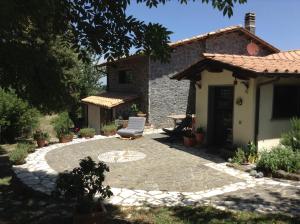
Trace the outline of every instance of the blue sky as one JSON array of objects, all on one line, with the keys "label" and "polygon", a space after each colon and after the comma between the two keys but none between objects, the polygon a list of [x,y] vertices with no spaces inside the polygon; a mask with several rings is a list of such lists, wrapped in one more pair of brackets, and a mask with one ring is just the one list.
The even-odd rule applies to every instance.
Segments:
[{"label": "blue sky", "polygon": [[172,41],[186,38],[203,33],[209,32],[224,27],[234,25],[243,25],[245,12],[256,12],[256,34],[260,37],[282,50],[300,49],[300,21],[299,17],[300,13],[300,0],[248,0],[248,3],[241,5],[237,5],[234,9],[234,14],[231,18],[223,17],[222,13],[214,9],[210,5],[200,4],[201,0],[194,3],[192,2],[187,5],[180,5],[177,0],[172,0],[165,5],[161,5],[157,8],[148,9],[145,5],[132,3],[128,9],[128,14],[131,14],[137,18],[146,22],[157,22],[162,24],[170,30],[174,32],[171,36]]}]

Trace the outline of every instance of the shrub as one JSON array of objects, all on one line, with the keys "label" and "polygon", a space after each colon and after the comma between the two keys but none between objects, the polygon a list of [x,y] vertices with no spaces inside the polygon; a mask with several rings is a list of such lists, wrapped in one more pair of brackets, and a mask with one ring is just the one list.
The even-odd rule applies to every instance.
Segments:
[{"label": "shrub", "polygon": [[242,148],[238,148],[233,158],[232,157],[232,162],[235,163],[241,164],[245,162],[246,162],[246,156],[244,150]]},{"label": "shrub", "polygon": [[[58,178],[56,182],[56,193],[63,196],[66,200],[72,200],[76,201],[77,205],[77,211],[80,213],[89,213],[96,210],[98,203],[102,200],[111,196],[113,196],[109,186],[102,186],[105,179],[104,173],[109,171],[109,167],[105,163],[101,162],[97,163],[90,158],[91,157],[87,157],[81,160],[78,168],[74,168],[71,172],[66,172],[59,174]],[[96,194],[100,196],[99,197],[96,202],[94,199]]]},{"label": "shrub", "polygon": [[204,129],[201,127],[199,127],[196,129],[196,133],[204,133]]},{"label": "shrub", "polygon": [[95,129],[91,128],[84,128],[79,131],[79,135],[82,137],[90,137],[90,138],[94,137],[95,133]]},{"label": "shrub", "polygon": [[283,134],[281,139],[280,143],[286,147],[288,147],[294,150],[295,152],[296,150],[300,151],[300,119],[296,118],[292,118],[294,119],[291,119],[291,127],[292,125],[291,131],[288,132]]},{"label": "shrub", "polygon": [[104,132],[113,132],[117,130],[117,125],[113,122],[114,123],[107,124],[103,126],[102,126],[101,130]]},{"label": "shrub", "polygon": [[51,123],[53,124],[55,132],[56,132],[58,138],[68,135],[72,135],[71,129],[74,125],[73,121],[70,118],[67,112],[63,112],[58,115],[58,117],[54,118]]},{"label": "shrub", "polygon": [[263,151],[260,155],[260,157],[257,163],[257,169],[265,173],[269,174],[273,173],[278,170],[283,170],[289,172],[295,172],[299,170],[300,168],[300,152],[298,151],[294,151],[290,148],[282,147],[283,146],[279,146],[275,148],[274,148],[270,151]]},{"label": "shrub", "polygon": [[35,145],[32,143],[18,143],[16,147],[16,149],[23,149],[27,151],[27,153],[33,153],[35,150]]},{"label": "shrub", "polygon": [[48,140],[49,138],[49,134],[46,132],[42,132],[41,130],[37,130],[33,135],[34,140]]},{"label": "shrub", "polygon": [[15,165],[20,165],[25,163],[25,158],[27,157],[28,153],[27,148],[23,147],[17,147],[17,148],[9,153],[9,160]]},{"label": "shrub", "polygon": [[18,137],[25,135],[31,134],[32,129],[36,127],[38,123],[39,113],[35,108],[30,107],[27,102],[19,98],[12,90],[6,91],[0,88],[0,118],[1,134],[1,138],[3,141],[12,142]]}]

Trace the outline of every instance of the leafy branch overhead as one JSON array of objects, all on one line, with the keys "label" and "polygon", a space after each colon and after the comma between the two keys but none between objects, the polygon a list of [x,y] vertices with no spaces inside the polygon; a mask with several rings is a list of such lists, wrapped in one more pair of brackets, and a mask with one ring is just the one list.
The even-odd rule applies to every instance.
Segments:
[{"label": "leafy branch overhead", "polygon": [[[157,23],[151,23],[147,24],[128,14],[126,10],[132,1],[128,0],[109,1],[107,0],[64,0],[60,1],[52,0],[45,0],[42,5],[38,0],[19,1],[15,0],[3,1],[0,4],[0,39],[5,43],[22,39],[29,44],[43,43],[48,41],[55,35],[65,36],[82,58],[87,58],[87,52],[95,53],[98,55],[102,55],[109,60],[115,59],[129,54],[130,50],[134,49],[138,52],[143,52],[163,61],[166,61],[169,55],[169,50],[168,43],[170,40],[169,36],[171,32],[161,25]],[[207,3],[230,17],[233,13],[233,8],[235,4],[243,4],[248,0],[178,0],[179,3],[184,4],[191,2]],[[139,4],[144,4],[150,8],[165,4],[172,0],[135,0]]]}]

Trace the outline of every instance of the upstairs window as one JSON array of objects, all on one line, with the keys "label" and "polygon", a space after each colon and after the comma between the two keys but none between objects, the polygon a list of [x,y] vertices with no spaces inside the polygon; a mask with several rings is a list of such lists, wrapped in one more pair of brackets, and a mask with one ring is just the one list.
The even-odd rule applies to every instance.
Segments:
[{"label": "upstairs window", "polygon": [[133,75],[131,70],[120,70],[118,74],[119,84],[131,84],[133,81]]},{"label": "upstairs window", "polygon": [[300,86],[284,85],[277,85],[279,86],[274,86],[273,107],[273,118],[276,119],[289,119],[296,116],[300,118]]}]

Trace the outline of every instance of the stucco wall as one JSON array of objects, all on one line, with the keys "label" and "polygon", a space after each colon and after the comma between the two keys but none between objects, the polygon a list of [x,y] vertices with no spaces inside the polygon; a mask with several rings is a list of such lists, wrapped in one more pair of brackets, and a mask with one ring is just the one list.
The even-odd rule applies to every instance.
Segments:
[{"label": "stucco wall", "polygon": [[[242,145],[247,144],[248,141],[254,139],[255,99],[256,92],[255,89],[255,80],[251,79],[249,82],[249,88],[246,92],[246,87],[240,82],[243,80],[237,80],[238,84],[234,86],[233,125],[233,143],[238,145]],[[225,70],[221,73],[213,73],[206,71],[202,72],[201,88],[197,87],[196,96],[196,124],[198,128],[200,126],[207,130],[208,120],[208,92],[209,86],[222,86],[227,85],[233,86],[234,79],[230,71]],[[243,100],[243,104],[238,106],[235,102],[238,97],[241,97]]]},{"label": "stucco wall", "polygon": [[[148,111],[148,79],[149,71],[148,73],[149,58],[145,56],[146,57],[135,57],[124,60],[117,61],[112,65],[107,67],[108,77],[108,91],[117,92],[137,93],[140,97],[138,102],[141,110],[147,113]],[[118,72],[121,70],[131,70],[133,74],[133,82],[130,84],[120,84],[118,78]]]},{"label": "stucco wall", "polygon": [[95,129],[97,134],[100,134],[100,107],[95,105],[89,104],[88,105],[88,127],[93,128]]},{"label": "stucco wall", "polygon": [[[273,99],[273,91],[274,85],[279,84],[300,84],[300,79],[289,79],[283,78],[277,82],[271,84],[260,86],[260,102],[259,121],[258,140],[258,144],[259,150],[265,149],[269,149],[274,146],[278,145],[280,137],[282,133],[287,131],[291,128],[289,119],[272,119]],[[260,80],[261,83],[267,80]]]}]

